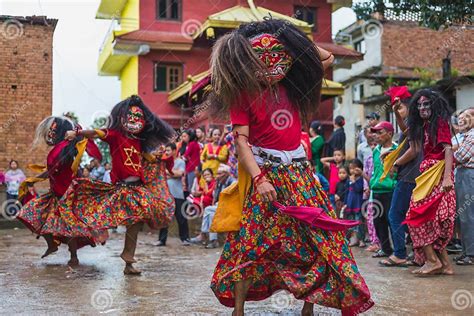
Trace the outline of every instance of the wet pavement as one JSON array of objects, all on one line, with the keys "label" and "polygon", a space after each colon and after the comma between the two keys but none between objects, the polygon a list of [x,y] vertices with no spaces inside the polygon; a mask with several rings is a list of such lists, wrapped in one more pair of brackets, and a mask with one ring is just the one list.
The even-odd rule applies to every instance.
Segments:
[{"label": "wet pavement", "polygon": [[[119,256],[122,245],[122,234],[113,234],[105,246],[83,248],[79,252],[80,266],[74,269],[67,267],[68,255],[67,248],[62,246],[58,253],[44,259],[39,259],[45,248],[44,240],[36,240],[30,232],[24,229],[0,230],[0,314],[57,315],[77,314],[82,315],[125,315],[230,315],[231,310],[219,304],[209,287],[211,275],[220,253],[220,249],[209,250],[194,246],[185,247],[180,245],[177,239],[171,238],[166,247],[155,247],[156,235],[144,233],[140,234],[137,252],[138,266],[144,272],[141,276],[124,276],[122,272],[123,266]],[[377,259],[372,259],[362,250],[356,248],[353,252],[361,271],[367,282],[376,304],[367,314],[372,315],[413,315],[474,315],[474,267],[455,267],[456,276],[439,276],[420,279],[410,275],[411,268],[385,268],[377,266]],[[281,292],[262,302],[251,302],[246,305],[246,315],[298,315],[302,303],[284,292]],[[314,315],[340,315],[337,311],[316,306]]]}]

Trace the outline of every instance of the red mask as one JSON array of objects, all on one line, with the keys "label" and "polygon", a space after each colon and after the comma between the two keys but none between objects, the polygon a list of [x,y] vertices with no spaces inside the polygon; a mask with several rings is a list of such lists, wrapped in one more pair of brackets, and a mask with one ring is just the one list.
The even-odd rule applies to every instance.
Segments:
[{"label": "red mask", "polygon": [[138,134],[144,129],[145,125],[144,113],[143,112],[139,107],[135,106],[131,106],[127,115],[127,118],[125,124],[124,122],[124,127],[126,131],[132,134]]},{"label": "red mask", "polygon": [[251,44],[253,49],[262,61],[268,68],[268,72],[264,75],[271,83],[275,83],[283,79],[290,68],[292,61],[291,56],[286,52],[283,44],[271,34],[265,33],[256,36],[250,39]]},{"label": "red mask", "polygon": [[54,120],[50,127],[46,136],[46,143],[50,146],[56,145],[55,144],[56,140],[57,128],[57,124]]}]

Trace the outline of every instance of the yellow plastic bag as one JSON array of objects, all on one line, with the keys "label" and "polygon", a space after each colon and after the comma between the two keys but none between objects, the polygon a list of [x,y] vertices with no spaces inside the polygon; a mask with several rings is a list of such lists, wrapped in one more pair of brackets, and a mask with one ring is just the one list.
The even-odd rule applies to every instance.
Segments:
[{"label": "yellow plastic bag", "polygon": [[421,200],[428,196],[432,191],[435,186],[441,181],[441,177],[444,172],[445,162],[444,160],[440,160],[440,161],[424,172],[419,176],[415,179],[416,183],[416,186],[412,193],[413,199],[416,202]]},{"label": "yellow plastic bag", "polygon": [[242,214],[243,205],[248,191],[251,185],[251,177],[239,163],[238,168],[238,181],[226,188],[220,193],[219,200],[215,215],[212,223],[210,229],[211,232],[220,233],[240,230],[240,225]]}]

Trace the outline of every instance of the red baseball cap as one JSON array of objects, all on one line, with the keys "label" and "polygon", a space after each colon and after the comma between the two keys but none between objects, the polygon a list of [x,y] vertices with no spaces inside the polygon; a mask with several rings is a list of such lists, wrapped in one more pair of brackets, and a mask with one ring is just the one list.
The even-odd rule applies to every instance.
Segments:
[{"label": "red baseball cap", "polygon": [[371,128],[372,133],[373,132],[376,132],[383,129],[388,130],[386,131],[394,133],[394,128],[392,124],[390,122],[386,121],[381,121],[383,122],[379,122],[376,126]]}]

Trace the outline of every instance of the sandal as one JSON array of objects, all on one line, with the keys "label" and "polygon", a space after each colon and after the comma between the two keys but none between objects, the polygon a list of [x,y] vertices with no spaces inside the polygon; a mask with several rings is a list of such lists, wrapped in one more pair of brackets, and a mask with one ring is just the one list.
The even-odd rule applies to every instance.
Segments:
[{"label": "sandal", "polygon": [[372,258],[379,258],[388,257],[390,256],[383,251],[384,250],[380,250],[376,252],[372,255]]},{"label": "sandal", "polygon": [[407,261],[406,260],[403,262],[397,262],[392,259],[393,258],[387,257],[389,258],[379,261],[379,265],[386,267],[408,267]]},{"label": "sandal", "polygon": [[471,257],[467,256],[466,256],[463,258],[455,261],[456,265],[466,266],[470,265],[474,265],[474,262],[473,262]]}]

